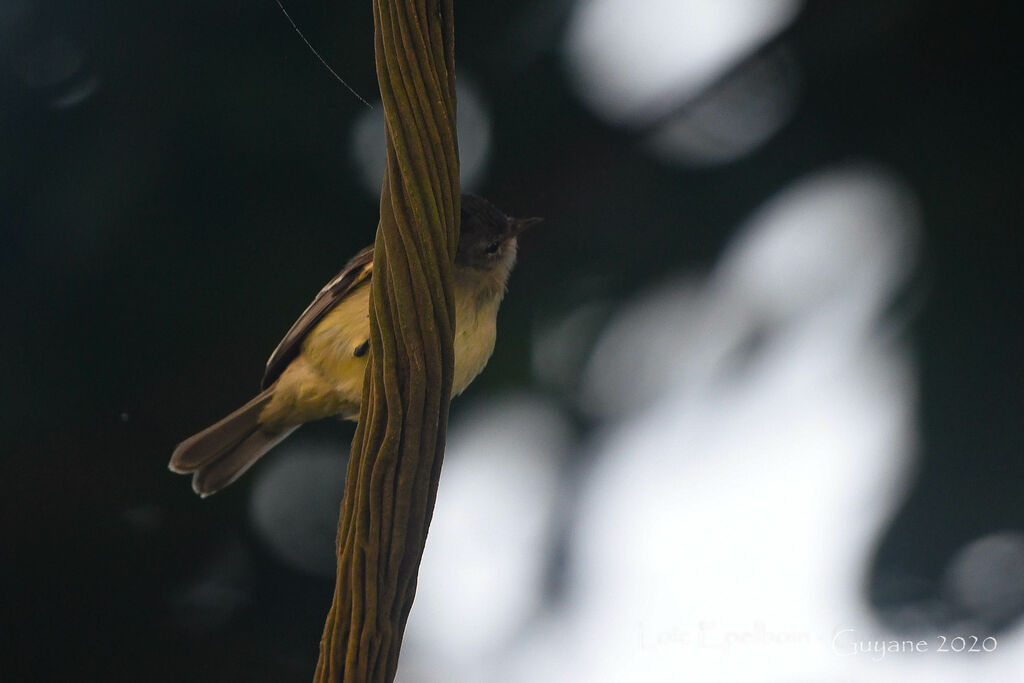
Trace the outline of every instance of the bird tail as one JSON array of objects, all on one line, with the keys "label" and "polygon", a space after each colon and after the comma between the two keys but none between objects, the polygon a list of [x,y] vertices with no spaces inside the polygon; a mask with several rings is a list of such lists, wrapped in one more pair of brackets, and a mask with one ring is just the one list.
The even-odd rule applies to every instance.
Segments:
[{"label": "bird tail", "polygon": [[173,452],[169,465],[171,471],[183,474],[193,473],[193,490],[201,496],[207,497],[231,484],[268,451],[294,431],[294,427],[278,431],[267,430],[259,421],[260,414],[272,397],[273,388],[268,388],[240,408],[213,425],[180,443]]}]

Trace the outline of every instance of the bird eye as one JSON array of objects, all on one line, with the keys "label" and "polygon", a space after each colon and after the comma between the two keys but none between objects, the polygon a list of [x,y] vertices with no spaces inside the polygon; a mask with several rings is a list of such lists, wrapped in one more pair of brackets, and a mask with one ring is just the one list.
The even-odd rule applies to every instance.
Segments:
[{"label": "bird eye", "polygon": [[494,241],[488,245],[485,251],[488,255],[492,255],[497,253],[501,245],[500,241]]}]

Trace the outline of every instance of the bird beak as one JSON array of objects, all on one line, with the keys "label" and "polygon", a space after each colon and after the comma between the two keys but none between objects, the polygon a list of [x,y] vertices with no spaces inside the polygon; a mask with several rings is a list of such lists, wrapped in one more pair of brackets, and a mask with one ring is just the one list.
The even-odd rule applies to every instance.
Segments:
[{"label": "bird beak", "polygon": [[528,229],[544,221],[544,218],[535,217],[530,218],[520,219],[514,218],[510,219],[512,236],[517,236],[519,235]]}]

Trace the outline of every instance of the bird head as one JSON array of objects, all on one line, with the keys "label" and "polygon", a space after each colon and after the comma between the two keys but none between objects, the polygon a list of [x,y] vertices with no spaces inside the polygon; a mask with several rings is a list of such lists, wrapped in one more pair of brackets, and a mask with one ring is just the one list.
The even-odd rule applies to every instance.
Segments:
[{"label": "bird head", "polygon": [[461,227],[459,243],[456,258],[456,265],[484,270],[490,270],[502,265],[510,268],[515,258],[518,236],[527,229],[541,222],[542,218],[514,218],[506,215],[485,199],[472,194],[463,194],[461,200]]}]

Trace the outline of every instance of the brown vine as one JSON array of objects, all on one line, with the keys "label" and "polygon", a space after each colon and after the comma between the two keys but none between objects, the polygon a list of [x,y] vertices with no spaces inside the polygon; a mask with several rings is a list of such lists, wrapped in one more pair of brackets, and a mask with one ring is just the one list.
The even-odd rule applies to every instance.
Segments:
[{"label": "brown vine", "polygon": [[365,376],[360,416],[353,444],[339,523],[337,577],[333,601],[326,621],[314,679],[317,683],[393,681],[396,674],[402,638],[414,597],[418,570],[434,505],[444,449],[453,372],[453,265],[459,230],[459,166],[455,124],[453,0],[373,0],[376,66],[386,121],[387,160],[375,246],[370,317],[370,358]]}]

